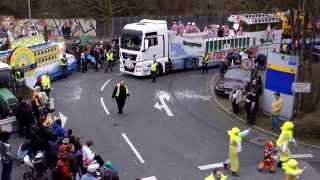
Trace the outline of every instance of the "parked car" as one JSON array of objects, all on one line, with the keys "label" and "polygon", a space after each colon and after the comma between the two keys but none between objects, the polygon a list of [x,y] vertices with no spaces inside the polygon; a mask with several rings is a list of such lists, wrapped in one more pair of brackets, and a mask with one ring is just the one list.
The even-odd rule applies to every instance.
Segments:
[{"label": "parked car", "polygon": [[229,68],[222,79],[218,81],[215,87],[215,93],[218,95],[225,96],[229,96],[233,88],[238,85],[241,89],[244,89],[246,85],[246,84],[250,82],[250,78],[251,72],[248,70],[240,68]]}]

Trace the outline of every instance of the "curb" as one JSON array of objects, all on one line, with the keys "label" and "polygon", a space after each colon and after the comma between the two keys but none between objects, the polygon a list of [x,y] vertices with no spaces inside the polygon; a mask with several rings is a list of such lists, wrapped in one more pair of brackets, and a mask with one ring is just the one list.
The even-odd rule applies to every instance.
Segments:
[{"label": "curb", "polygon": [[[245,124],[246,124],[246,120],[236,115],[231,112],[218,101],[217,98],[216,94],[214,92],[214,88],[213,90],[214,85],[213,82],[216,81],[219,75],[217,74],[214,75],[214,76],[209,79],[209,92],[212,97],[213,100],[216,105],[228,115],[233,118],[236,119],[241,122]],[[274,137],[278,137],[279,135],[270,131],[264,129],[260,127],[253,125],[252,128],[256,130],[271,136]],[[319,149],[320,151],[320,146],[316,145],[308,144],[297,140],[297,143],[310,148]]]}]

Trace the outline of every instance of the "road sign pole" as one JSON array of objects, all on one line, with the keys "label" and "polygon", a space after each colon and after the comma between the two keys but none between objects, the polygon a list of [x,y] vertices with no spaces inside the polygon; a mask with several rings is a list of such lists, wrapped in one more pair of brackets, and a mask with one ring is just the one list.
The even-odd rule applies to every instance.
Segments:
[{"label": "road sign pole", "polygon": [[302,93],[298,93],[298,97],[297,112],[297,119],[300,120],[301,118],[301,101]]}]

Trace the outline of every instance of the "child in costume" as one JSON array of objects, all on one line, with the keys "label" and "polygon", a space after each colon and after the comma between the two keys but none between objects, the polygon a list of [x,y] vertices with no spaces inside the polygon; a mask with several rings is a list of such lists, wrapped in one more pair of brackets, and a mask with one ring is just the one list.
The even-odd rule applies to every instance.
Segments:
[{"label": "child in costume", "polygon": [[272,142],[271,141],[267,141],[269,142],[266,142],[264,152],[264,158],[260,163],[258,166],[258,171],[263,171],[261,170],[267,169],[272,173],[276,172],[275,171],[274,160],[272,155],[275,153],[274,147]]}]

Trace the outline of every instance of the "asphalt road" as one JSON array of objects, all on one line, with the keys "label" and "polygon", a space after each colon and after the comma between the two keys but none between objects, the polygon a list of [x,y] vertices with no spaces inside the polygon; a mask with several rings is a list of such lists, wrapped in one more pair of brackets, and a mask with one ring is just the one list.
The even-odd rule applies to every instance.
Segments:
[{"label": "asphalt road", "polygon": [[[209,91],[209,79],[215,74],[217,70],[210,70],[209,74],[202,75],[200,71],[183,72],[166,75],[159,78],[155,84],[151,83],[151,78],[138,78],[121,74],[117,72],[107,74],[100,72],[77,73],[65,79],[54,83],[52,93],[55,98],[55,104],[57,111],[62,113],[68,118],[66,126],[73,129],[75,133],[81,137],[84,142],[89,139],[95,140],[94,149],[107,160],[112,160],[118,168],[120,173],[120,179],[125,180],[154,176],[159,180],[200,180],[210,173],[210,170],[200,171],[197,166],[221,162],[227,159],[228,153],[228,141],[227,130],[236,125],[242,129],[247,127],[223,113],[212,101]],[[263,156],[263,147],[261,142],[271,138],[261,133],[254,131],[243,141],[243,150],[240,154],[240,177],[230,177],[230,172],[226,172],[230,179],[260,180],[283,179],[282,170],[278,169],[277,174],[261,173],[257,172],[256,168]],[[301,179],[310,180],[318,179],[320,170],[320,151],[299,146],[292,148],[294,153],[312,153],[315,158],[305,159],[300,159],[300,165],[308,167]],[[127,101],[123,114],[119,115],[117,109],[116,104],[111,97],[114,87],[119,80],[124,80],[129,88],[130,96]],[[171,96],[163,100],[173,116],[169,116],[164,109],[160,110],[154,107],[156,103],[163,105],[159,97]]]}]

